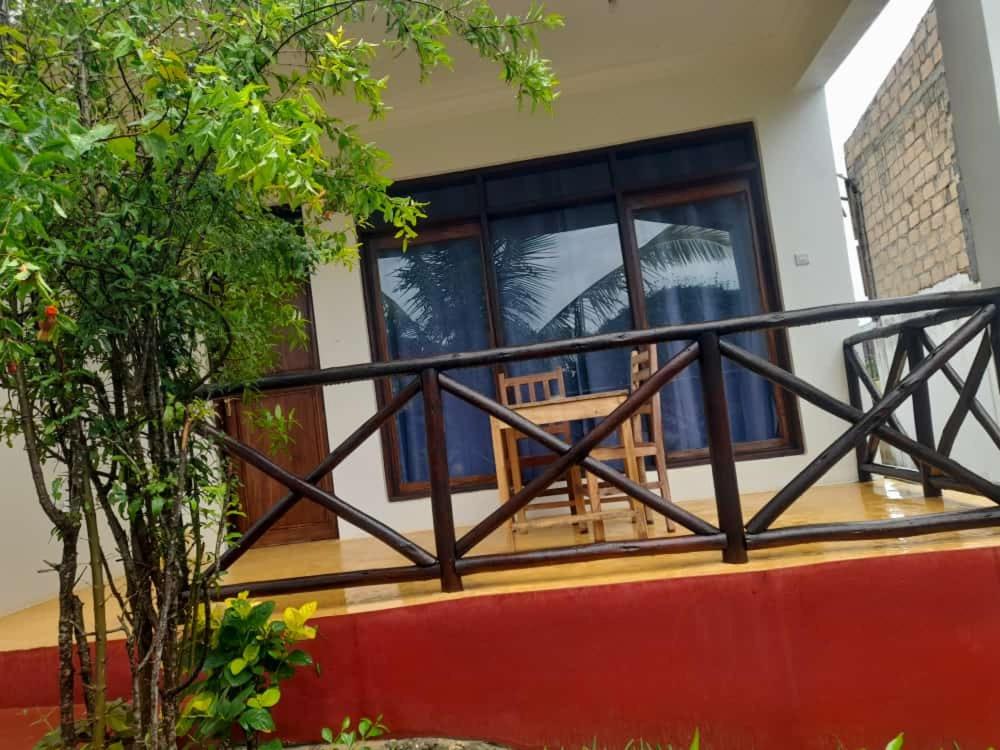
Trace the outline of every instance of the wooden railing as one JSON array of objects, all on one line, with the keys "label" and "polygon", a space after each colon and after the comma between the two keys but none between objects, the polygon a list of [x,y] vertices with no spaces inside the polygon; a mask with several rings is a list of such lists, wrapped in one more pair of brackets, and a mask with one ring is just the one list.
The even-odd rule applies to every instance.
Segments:
[{"label": "wooden railing", "polygon": [[[1000,487],[949,457],[956,433],[970,411],[1000,447],[1000,429],[975,397],[989,361],[1000,359],[1000,288],[828,306],[513,347],[390,362],[371,363],[263,378],[252,386],[259,391],[407,376],[412,378],[395,396],[332,451],[308,476],[298,478],[259,452],[209,425],[201,428],[233,457],[247,462],[286,487],[289,491],[216,562],[220,570],[228,569],[298,502],[315,502],[392,548],[411,563],[397,567],[329,573],[224,586],[217,593],[226,597],[241,589],[260,596],[359,585],[439,579],[445,591],[460,591],[464,574],[612,557],[719,550],[727,563],[746,562],[749,550],[815,541],[896,537],[1000,524],[1000,507],[879,521],[818,524],[773,528],[773,523],[835,464],[856,450],[862,480],[874,472],[922,482],[926,494],[939,493],[941,488],[958,488],[980,494],[1000,504]],[[447,374],[451,370],[562,356],[671,341],[690,342],[572,446],[489,397],[468,388]],[[658,390],[695,362],[699,363],[718,522],[714,524],[661,497],[589,454]],[[821,451],[745,523],[743,517],[723,374],[723,359],[729,359],[850,425],[833,443]],[[558,548],[474,555],[476,547],[576,464],[692,533],[664,538],[590,543]],[[331,491],[318,487],[320,482],[419,393],[423,399],[435,551],[429,551]],[[512,497],[459,537],[454,526],[441,392],[447,392],[506,423],[557,455],[556,459]],[[850,404],[722,337],[736,333],[777,330],[843,320],[924,312],[923,316],[849,337],[844,344]],[[900,343],[885,390],[880,392],[856,356],[855,346],[865,340],[900,334]],[[934,442],[927,380],[941,370],[961,393],[937,446]],[[879,440],[911,455],[920,471],[873,464]],[[971,372],[964,382],[948,362],[978,335],[983,337]],[[893,412],[911,396],[915,405],[916,439],[905,434]],[[935,345],[927,335],[927,327],[961,319],[965,321],[941,343]],[[240,394],[242,388],[206,389],[213,398]],[[869,390],[873,404],[866,412],[862,407],[861,388]],[[910,371],[902,377],[904,358]]]}]

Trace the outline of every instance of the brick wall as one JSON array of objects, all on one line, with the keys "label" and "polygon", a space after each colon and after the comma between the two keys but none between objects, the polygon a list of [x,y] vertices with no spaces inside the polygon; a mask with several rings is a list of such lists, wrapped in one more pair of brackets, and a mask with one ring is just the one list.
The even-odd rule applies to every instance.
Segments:
[{"label": "brick wall", "polygon": [[875,294],[879,297],[913,294],[963,272],[974,276],[974,254],[967,229],[968,215],[964,205],[936,17],[932,6],[845,145],[848,176],[859,190]]}]

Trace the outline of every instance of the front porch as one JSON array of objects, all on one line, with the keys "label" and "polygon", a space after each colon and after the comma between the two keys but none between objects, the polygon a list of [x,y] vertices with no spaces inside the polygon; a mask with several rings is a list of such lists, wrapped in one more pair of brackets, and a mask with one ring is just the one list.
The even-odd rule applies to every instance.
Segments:
[{"label": "front porch", "polygon": [[[252,446],[205,423],[198,428],[235,458],[277,484],[273,503],[215,563],[224,574],[216,599],[245,591],[285,606],[317,600],[319,637],[311,648],[323,674],[295,683],[278,719],[287,739],[310,740],[345,713],[384,713],[398,733],[483,737],[521,747],[582,745],[597,736],[611,747],[636,737],[677,744],[697,726],[706,728],[706,748],[777,747],[826,748],[870,745],[913,727],[923,746],[991,743],[992,686],[1000,659],[988,646],[1000,625],[997,561],[1000,486],[990,478],[994,467],[969,468],[954,449],[959,429],[974,424],[997,447],[1000,429],[979,398],[1000,350],[997,289],[812,308],[523,346],[276,375],[255,384],[262,392],[402,377],[397,393],[364,421],[343,426],[342,439],[314,468],[293,472]],[[465,369],[672,342],[676,352],[642,383],[615,397],[616,407],[564,441],[518,411],[462,384],[455,373]],[[696,364],[706,417],[711,488],[697,500],[658,494],[603,453],[608,439],[669,383]],[[366,494],[344,491],[339,467],[418,395],[422,398],[432,521],[416,531],[371,512]],[[550,451],[549,463],[538,475],[501,491],[484,511],[461,512],[469,497],[453,490],[445,447],[461,431],[448,429],[444,397],[460,399]],[[738,462],[730,428],[725,369],[739,366],[791,394],[828,421],[832,442],[814,440],[791,471],[781,471],[781,459]],[[894,314],[902,319],[851,335],[842,342],[850,404],[734,343],[734,336]],[[55,601],[0,619],[0,669],[32,676],[0,703],[0,741],[8,725],[24,731],[22,709],[51,706],[55,698]],[[651,514],[653,525],[637,524],[638,515],[605,519],[604,541],[563,510],[563,525],[512,532],[510,522],[551,484],[576,466]],[[259,543],[296,506],[323,508],[368,536],[276,546]],[[857,351],[873,340],[894,343],[890,373],[884,378],[867,369]],[[949,414],[934,414],[927,383],[944,378],[957,394]],[[739,492],[746,465],[773,472],[768,492]],[[111,692],[127,692],[124,652],[111,650]],[[859,482],[845,484],[823,477],[853,456]],[[962,353],[975,353],[968,368],[955,369]],[[906,673],[905,689],[882,684]],[[378,480],[367,466],[366,490]]]},{"label": "front porch", "polygon": [[[795,747],[811,750],[873,746],[905,729],[908,745],[982,747],[995,740],[992,681],[1000,663],[990,644],[1000,622],[996,580],[998,535],[992,529],[972,529],[912,537],[862,541],[828,541],[756,551],[745,566],[724,565],[716,551],[618,558],[484,573],[464,578],[464,592],[443,594],[436,580],[280,595],[279,606],[318,600],[318,638],[310,648],[322,671],[290,682],[277,719],[285,740],[315,741],[321,727],[351,716],[381,713],[398,736],[438,734],[484,738],[521,747],[588,745],[597,734],[601,746],[619,747],[639,735],[651,743],[684,743],[697,726],[707,748]],[[0,695],[0,745],[25,748],[41,735],[55,697],[55,601],[0,618],[0,668],[19,677],[19,688]],[[919,486],[889,479],[871,483],[813,486],[775,526],[923,518],[939,512],[973,511],[991,505],[987,499],[946,489],[942,497],[925,498]],[[401,565],[403,559],[380,543],[364,538],[252,549],[232,567],[225,582],[238,588],[240,582]],[[569,527],[537,529],[514,540],[502,530],[483,541],[482,554],[565,547],[582,541]],[[111,648],[111,682],[115,693],[126,690],[125,655]],[[689,510],[715,522],[715,500],[685,502]],[[631,538],[629,522],[608,522],[609,542]],[[743,495],[742,505],[750,514],[764,505],[768,495]],[[432,531],[407,534],[412,541],[434,551]],[[667,536],[662,518],[657,519],[652,538]]]},{"label": "front porch", "polygon": [[[828,541],[757,550],[746,565],[734,566],[722,562],[717,551],[696,551],[680,555],[631,556],[489,572],[467,577],[462,593],[444,593],[436,579],[272,595],[262,591],[261,595],[276,599],[279,609],[311,600],[319,602],[318,617],[347,615],[475,597],[706,576],[751,573],[840,561],[1000,546],[1000,537],[993,529],[981,528],[937,533],[923,536],[851,541]],[[886,479],[865,483],[813,486],[774,527],[916,518],[932,514],[995,507],[989,499],[948,489],[941,497],[926,498],[918,484]],[[238,590],[242,583],[256,582],[264,589],[268,580],[306,578],[322,570],[334,574],[360,570],[378,570],[403,565],[405,558],[371,537],[254,548],[234,564],[223,580],[226,586]],[[58,607],[55,599],[0,618],[0,653],[54,646]],[[491,534],[476,551],[483,555],[563,548],[589,543],[588,538],[567,525],[512,536],[504,528]],[[608,542],[621,542],[625,548],[633,537],[629,520],[608,521]],[[714,499],[687,501],[683,506],[710,522],[718,523]],[[748,514],[756,513],[769,499],[769,493],[743,494],[741,503]],[[668,535],[663,517],[657,516],[649,537],[657,539],[691,536],[684,528]],[[434,533],[429,529],[405,534],[411,541],[434,551]],[[80,591],[87,612],[91,611],[88,588]],[[107,602],[113,622],[115,601]]]}]

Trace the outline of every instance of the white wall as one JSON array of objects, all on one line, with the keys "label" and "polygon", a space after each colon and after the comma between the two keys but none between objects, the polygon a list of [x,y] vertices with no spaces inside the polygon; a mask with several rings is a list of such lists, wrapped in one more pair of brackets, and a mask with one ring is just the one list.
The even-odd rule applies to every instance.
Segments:
[{"label": "white wall", "polygon": [[[853,300],[824,96],[820,89],[793,91],[791,84],[764,86],[752,69],[720,79],[682,81],[652,78],[619,80],[611,73],[567,85],[552,115],[518,112],[507,100],[451,101],[394,114],[386,124],[369,128],[368,134],[395,158],[394,176],[404,179],[575,151],[738,122],[753,121],[757,128],[785,307],[789,309]],[[318,343],[323,367],[370,360],[359,271],[327,267],[314,280]],[[333,476],[339,495],[404,531],[431,527],[430,508],[427,499],[388,503],[379,443],[377,435],[365,443]],[[795,373],[846,401],[840,341],[856,328],[852,322],[791,331],[790,340]],[[805,455],[739,463],[739,478],[744,492],[779,488],[846,427],[805,404],[801,406],[807,451]],[[327,388],[325,393],[331,440],[334,445],[377,408],[370,382]],[[672,470],[671,484],[678,499],[702,498],[713,494],[708,466]],[[476,522],[497,503],[495,491],[457,494],[453,497],[457,524]],[[856,476],[851,456],[827,475],[824,481],[850,481]],[[810,265],[794,265],[793,254],[808,253]],[[345,537],[358,533],[342,523]]]},{"label": "white wall", "polygon": [[39,573],[47,568],[43,560],[58,562],[61,546],[51,535],[51,525],[38,504],[25,452],[18,441],[14,447],[0,446],[0,496],[7,520],[0,527],[0,614],[14,611],[48,599],[58,588],[57,574],[52,571]]},{"label": "white wall", "polygon": [[1000,211],[996,211],[1000,169],[1000,4],[995,0],[940,0],[936,3],[946,76],[950,96],[959,164],[968,204],[980,277],[984,286],[1000,286]]}]

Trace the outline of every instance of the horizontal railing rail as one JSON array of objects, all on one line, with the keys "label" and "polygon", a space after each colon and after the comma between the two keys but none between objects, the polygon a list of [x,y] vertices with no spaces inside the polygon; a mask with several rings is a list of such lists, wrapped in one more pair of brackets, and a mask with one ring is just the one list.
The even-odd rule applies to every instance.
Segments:
[{"label": "horizontal railing rail", "polygon": [[502,365],[510,362],[572,355],[631,346],[678,341],[694,341],[706,334],[714,334],[720,337],[740,333],[806,326],[836,321],[945,309],[960,317],[964,311],[997,301],[1000,291],[989,289],[837,304],[695,323],[588,336],[556,341],[426,357],[357,364],[269,376],[247,384],[209,385],[199,390],[202,395],[213,398],[240,395],[249,387],[261,392],[314,385],[331,385],[403,375],[418,375],[426,369],[445,370]]},{"label": "horizontal railing rail", "polygon": [[[726,562],[744,563],[755,549],[819,541],[882,538],[1000,525],[1000,509],[990,508],[932,514],[916,518],[787,526],[774,524],[828,471],[854,449],[862,481],[876,473],[920,483],[929,498],[948,488],[974,492],[1000,504],[1000,486],[975,472],[951,456],[957,436],[970,413],[1000,450],[1000,427],[977,397],[989,365],[1000,362],[1000,288],[844,304],[417,359],[359,364],[270,377],[240,386],[207,386],[202,393],[213,398],[296,387],[329,385],[410,375],[410,381],[336,447],[316,468],[302,478],[282,468],[262,453],[213,427],[203,425],[202,432],[236,460],[245,461],[289,490],[216,562],[216,571],[226,571],[299,502],[315,502],[390,547],[411,564],[379,569],[334,572],[221,586],[218,595],[227,597],[240,589],[267,596],[316,589],[439,579],[444,591],[461,590],[463,574],[625,556],[719,550]],[[447,371],[667,342],[688,342],[605,417],[571,445],[490,397],[457,381]],[[697,362],[699,368],[717,518],[714,523],[660,496],[591,453],[665,386]],[[733,362],[848,424],[844,432],[813,457],[745,523],[740,495],[723,366],[724,361]],[[573,467],[580,467],[637,502],[683,527],[690,534],[625,541],[604,541],[549,549],[473,554],[475,549]],[[422,396],[435,551],[431,552],[319,484],[418,395]],[[489,415],[555,454],[553,460],[520,490],[459,536],[453,516],[443,401],[444,392]],[[730,335],[890,315],[913,315],[905,320],[848,335],[843,344],[849,403],[726,339]],[[859,358],[855,347],[895,336],[899,338],[884,386],[880,389]],[[939,372],[958,390],[958,400],[935,440],[927,380]],[[885,466],[876,460],[881,441],[911,456],[917,468]],[[964,379],[951,364],[956,354],[979,339],[970,372]],[[916,436],[907,435],[895,413],[908,400],[913,402]],[[936,344],[927,329],[953,322],[957,328]],[[863,408],[863,391],[868,393],[871,407]]]}]

